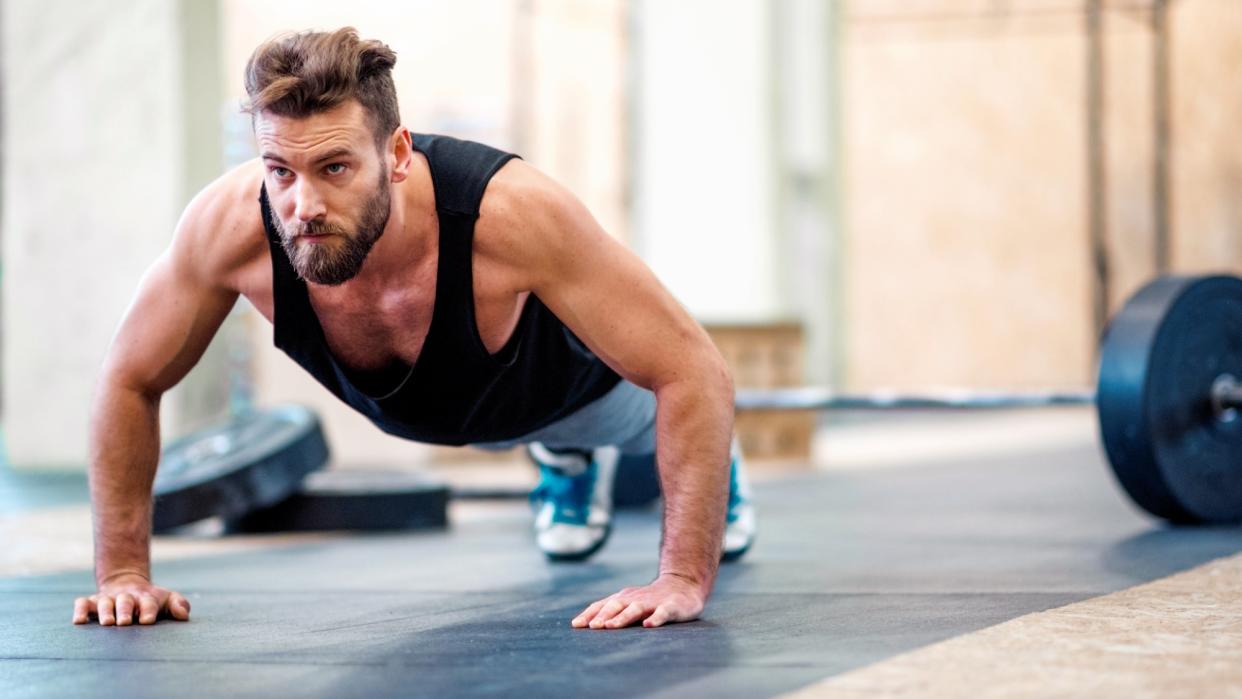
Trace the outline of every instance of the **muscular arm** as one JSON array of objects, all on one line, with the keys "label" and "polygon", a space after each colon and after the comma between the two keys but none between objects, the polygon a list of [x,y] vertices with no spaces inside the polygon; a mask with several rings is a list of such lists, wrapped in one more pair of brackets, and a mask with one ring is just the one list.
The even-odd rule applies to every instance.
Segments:
[{"label": "muscular arm", "polygon": [[238,294],[214,287],[201,278],[186,250],[174,246],[163,254],[144,276],[135,299],[125,315],[106,357],[92,408],[90,444],[90,481],[94,512],[96,580],[127,571],[149,577],[149,546],[151,515],[151,488],[159,454],[158,411],[161,395],[179,381],[198,360]]},{"label": "muscular arm", "polygon": [[[527,229],[513,245],[529,247],[513,255],[536,270],[531,288],[548,307],[607,364],[631,382],[655,391],[657,402],[657,459],[665,499],[664,532],[660,560],[660,578],[675,577],[687,582],[705,602],[717,573],[727,503],[729,452],[733,423],[733,386],[726,364],[704,331],[675,300],[636,256],[606,234],[585,208],[564,190],[520,164],[533,184],[511,199],[511,218]],[[658,611],[649,609],[648,626],[663,622]]]},{"label": "muscular arm", "polygon": [[175,608],[168,608],[170,592],[150,585],[151,488],[159,456],[158,410],[162,394],[181,380],[200,357],[238,295],[213,277],[212,253],[204,249],[209,239],[202,231],[221,222],[210,215],[210,203],[197,200],[187,209],[171,246],[145,274],[109,348],[95,392],[91,413],[89,468],[95,544],[95,571],[99,594],[75,603],[75,622],[83,623],[91,612],[99,616],[101,623],[109,623],[116,602],[116,623],[128,623],[131,610],[138,606],[143,624],[153,622],[160,606],[177,617],[180,604],[188,617],[188,602],[173,593]]}]

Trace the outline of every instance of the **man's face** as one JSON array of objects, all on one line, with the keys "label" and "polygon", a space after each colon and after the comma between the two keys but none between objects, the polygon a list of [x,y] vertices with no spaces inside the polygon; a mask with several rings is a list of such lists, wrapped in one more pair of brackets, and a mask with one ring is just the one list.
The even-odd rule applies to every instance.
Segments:
[{"label": "man's face", "polygon": [[340,285],[357,275],[374,243],[381,237],[390,215],[391,184],[387,164],[378,151],[363,107],[353,100],[306,118],[285,117],[264,112],[255,118],[255,133],[265,170],[265,181],[271,207],[271,221],[280,235],[283,248],[299,276],[309,282],[326,285]]}]

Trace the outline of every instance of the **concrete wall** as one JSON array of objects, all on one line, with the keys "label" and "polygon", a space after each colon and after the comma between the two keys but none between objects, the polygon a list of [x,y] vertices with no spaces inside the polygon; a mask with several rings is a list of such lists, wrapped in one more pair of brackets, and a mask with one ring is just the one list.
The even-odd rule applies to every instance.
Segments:
[{"label": "concrete wall", "polygon": [[[4,90],[3,303],[3,405],[9,460],[18,466],[82,465],[85,461],[87,413],[92,387],[109,340],[145,268],[166,245],[191,186],[203,172],[203,148],[212,151],[213,128],[192,145],[186,129],[187,83],[198,71],[184,40],[187,17],[210,17],[211,3],[139,0],[123,3],[53,2],[14,1],[2,4]],[[163,423],[166,432],[178,432],[211,400],[182,401],[180,391],[164,400]]]}]

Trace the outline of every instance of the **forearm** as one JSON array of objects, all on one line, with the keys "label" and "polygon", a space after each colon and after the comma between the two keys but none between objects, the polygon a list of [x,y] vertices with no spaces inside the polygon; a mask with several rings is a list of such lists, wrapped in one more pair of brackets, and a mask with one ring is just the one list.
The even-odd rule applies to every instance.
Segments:
[{"label": "forearm", "polygon": [[733,389],[727,374],[721,370],[694,380],[683,380],[657,388],[657,457],[664,500],[663,536],[660,559],[660,575],[674,574],[690,580],[700,587],[705,597],[710,593],[718,568],[727,507],[730,449],[733,426]]},{"label": "forearm", "polygon": [[95,550],[95,570],[97,582],[123,572],[134,572],[150,578],[149,554],[152,504],[151,490],[159,456],[158,410],[159,398],[111,383],[106,378],[101,382],[92,410],[90,445],[90,485],[92,501]]}]

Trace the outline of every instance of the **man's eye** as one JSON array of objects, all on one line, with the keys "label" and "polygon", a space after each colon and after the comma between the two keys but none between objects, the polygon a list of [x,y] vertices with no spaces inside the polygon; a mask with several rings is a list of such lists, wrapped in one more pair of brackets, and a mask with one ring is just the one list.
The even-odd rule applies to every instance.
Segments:
[{"label": "man's eye", "polygon": [[334,163],[326,166],[326,171],[330,174],[340,174],[344,172],[346,167],[344,164],[338,163]]},{"label": "man's eye", "polygon": [[272,168],[272,171],[275,176],[279,178],[284,178],[290,175],[290,171],[286,168],[277,166],[277,167]]}]

